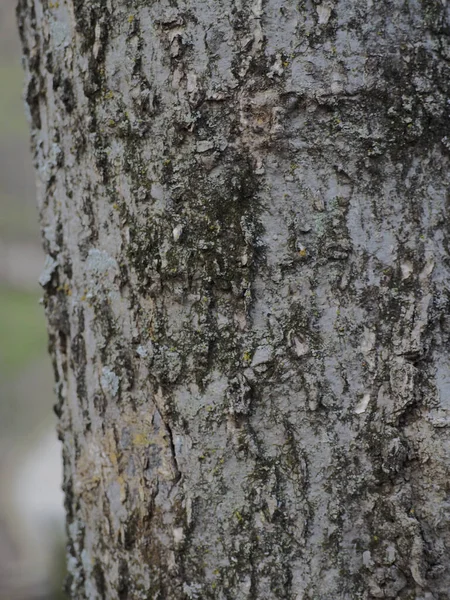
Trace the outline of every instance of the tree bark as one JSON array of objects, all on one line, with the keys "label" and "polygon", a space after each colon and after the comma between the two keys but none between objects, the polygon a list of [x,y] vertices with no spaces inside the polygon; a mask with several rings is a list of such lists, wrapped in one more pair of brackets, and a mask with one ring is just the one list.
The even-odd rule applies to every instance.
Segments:
[{"label": "tree bark", "polygon": [[223,600],[449,599],[450,575],[449,425],[450,417],[448,173],[449,169],[449,11],[446,1],[256,0],[191,1],[93,0],[19,0],[18,15],[26,68],[26,93],[38,179],[38,203],[47,264],[41,276],[56,380],[59,431],[63,444],[70,597],[78,599]]}]

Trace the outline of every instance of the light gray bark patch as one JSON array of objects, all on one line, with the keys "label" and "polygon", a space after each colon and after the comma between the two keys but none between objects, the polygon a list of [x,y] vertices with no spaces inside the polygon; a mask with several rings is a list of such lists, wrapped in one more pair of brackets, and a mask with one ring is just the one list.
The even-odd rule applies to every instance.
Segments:
[{"label": "light gray bark patch", "polygon": [[252,358],[251,366],[254,367],[269,362],[272,358],[274,349],[270,346],[267,345],[263,346],[259,346],[255,351]]},{"label": "light gray bark patch", "polygon": [[105,392],[111,394],[113,397],[118,395],[120,379],[111,369],[107,367],[103,367],[102,371],[101,380],[100,378],[102,388]]},{"label": "light gray bark patch", "polygon": [[58,266],[58,262],[48,255],[46,255],[45,261],[44,268],[38,280],[40,285],[44,287],[51,281],[52,277]]}]

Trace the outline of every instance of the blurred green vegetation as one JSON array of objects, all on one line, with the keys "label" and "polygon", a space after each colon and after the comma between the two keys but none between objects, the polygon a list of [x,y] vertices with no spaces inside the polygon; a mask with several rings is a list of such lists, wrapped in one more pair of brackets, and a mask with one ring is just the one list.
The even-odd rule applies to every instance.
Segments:
[{"label": "blurred green vegetation", "polygon": [[24,76],[20,62],[16,60],[6,64],[0,64],[0,80],[1,84],[0,91],[0,135],[28,135],[28,130],[24,114],[24,106],[21,98],[20,91],[22,88]]},{"label": "blurred green vegetation", "polygon": [[21,202],[16,196],[6,193],[1,189],[2,183],[0,179],[0,236],[4,239],[20,241],[34,240],[38,237],[37,233],[38,225],[38,216],[36,207],[30,203],[24,206],[24,202]]},{"label": "blurred green vegetation", "polygon": [[46,346],[47,337],[43,315],[43,308],[39,303],[39,297],[36,293],[14,290],[0,285],[0,371],[7,377],[13,376],[23,369],[34,359],[41,356]]}]

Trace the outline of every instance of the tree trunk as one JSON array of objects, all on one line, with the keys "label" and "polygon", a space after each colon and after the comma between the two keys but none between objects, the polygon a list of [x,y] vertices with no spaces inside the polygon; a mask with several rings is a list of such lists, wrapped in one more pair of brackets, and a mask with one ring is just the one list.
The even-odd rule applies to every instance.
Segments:
[{"label": "tree trunk", "polygon": [[449,419],[450,415],[448,174],[450,142],[449,120],[450,54],[447,1],[380,1],[206,0],[145,2],[141,0],[19,0],[18,14],[27,72],[26,92],[38,178],[38,201],[47,262],[42,276],[58,398],[59,432],[63,443],[70,596],[75,599],[224,600],[449,599],[450,577]]}]

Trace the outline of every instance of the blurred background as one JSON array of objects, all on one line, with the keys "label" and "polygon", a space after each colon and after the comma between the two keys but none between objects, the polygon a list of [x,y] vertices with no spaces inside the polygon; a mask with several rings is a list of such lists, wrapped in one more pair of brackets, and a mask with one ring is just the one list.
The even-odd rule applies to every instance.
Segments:
[{"label": "blurred background", "polygon": [[64,567],[64,517],[62,505],[60,448],[55,433],[55,419],[52,408],[54,402],[51,366],[48,354],[43,308],[39,303],[41,293],[37,281],[43,266],[35,198],[34,176],[29,148],[29,135],[21,96],[23,78],[20,46],[15,18],[15,0],[0,0],[0,600],[56,600],[64,597],[61,592]]}]

